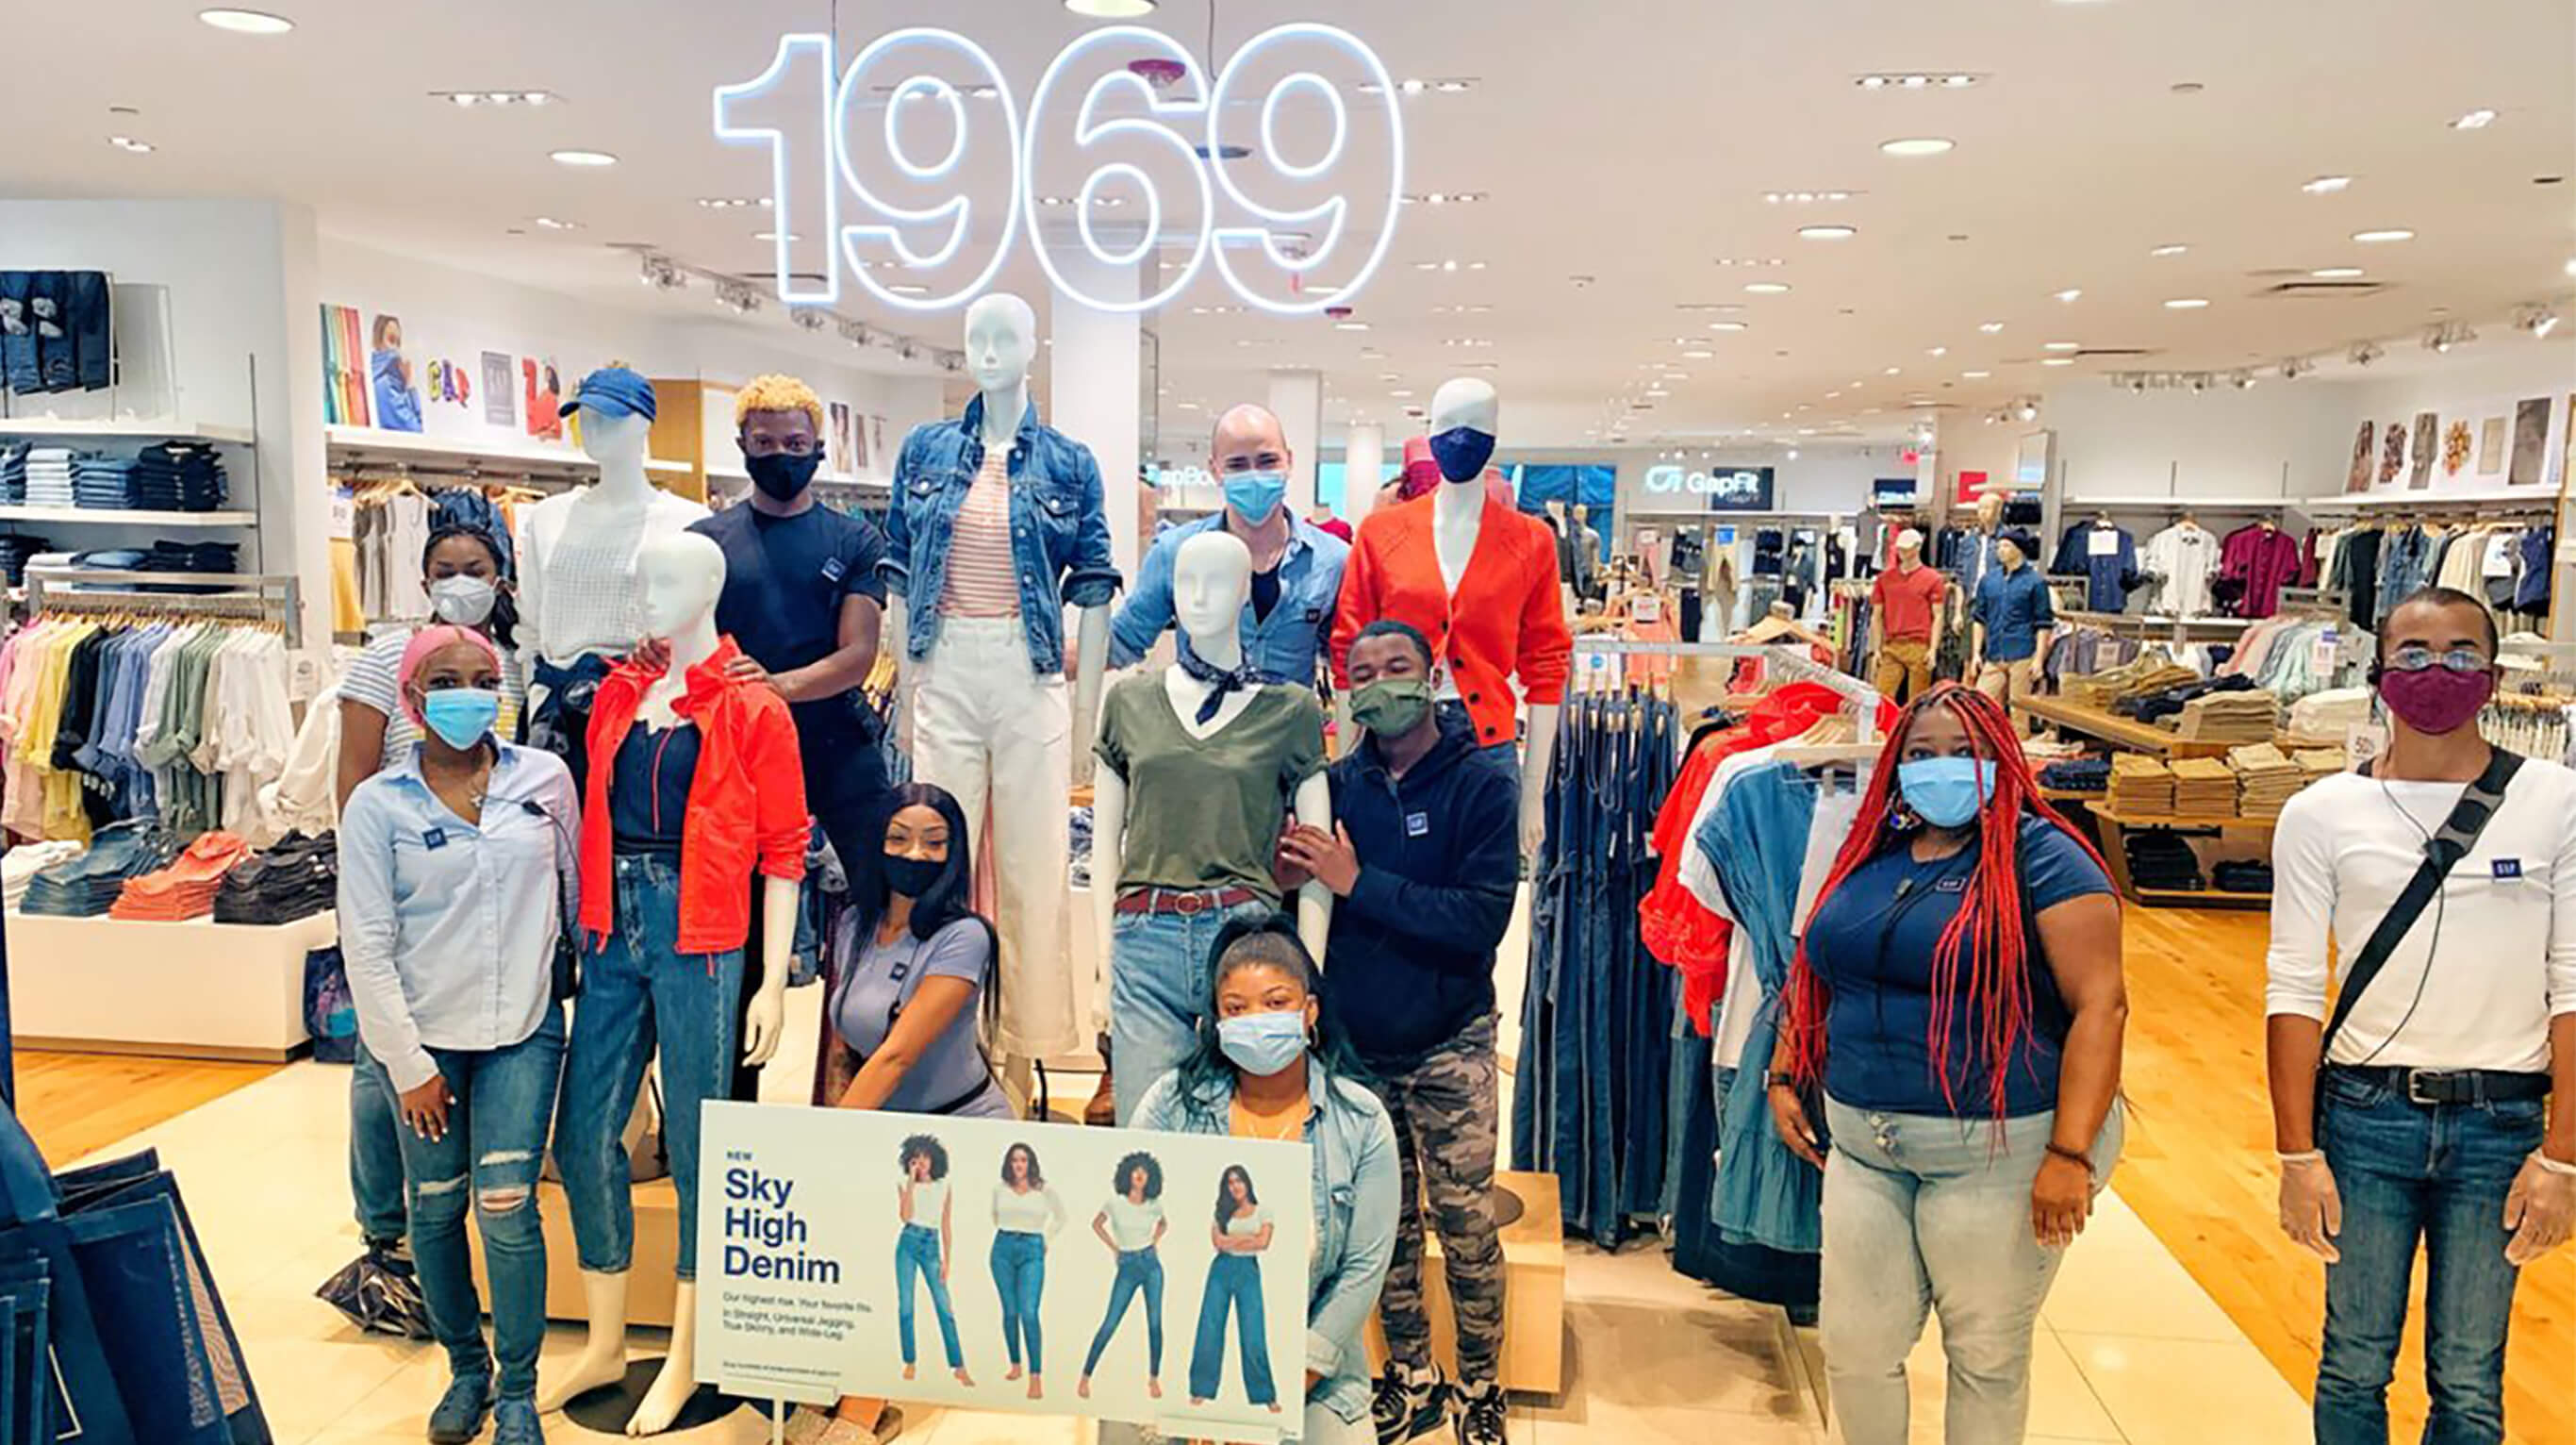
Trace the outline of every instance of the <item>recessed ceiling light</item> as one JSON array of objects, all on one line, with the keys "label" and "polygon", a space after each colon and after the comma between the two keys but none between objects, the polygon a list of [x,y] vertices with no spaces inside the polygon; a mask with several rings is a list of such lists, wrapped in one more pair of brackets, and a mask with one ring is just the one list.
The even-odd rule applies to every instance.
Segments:
[{"label": "recessed ceiling light", "polygon": [[199,11],[198,18],[207,25],[238,34],[269,36],[284,34],[294,29],[294,22],[284,17],[268,13],[241,9],[215,8]]},{"label": "recessed ceiling light", "polygon": [[894,294],[912,296],[929,294],[929,286],[915,283],[889,283],[885,289]]},{"label": "recessed ceiling light", "polygon": [[616,165],[619,159],[613,154],[602,151],[575,149],[551,151],[550,158],[560,164],[573,167],[604,167]]},{"label": "recessed ceiling light", "polygon": [[1699,360],[1713,359],[1715,355],[1713,351],[1703,348],[1684,349],[1680,354],[1686,359]]},{"label": "recessed ceiling light", "polygon": [[1095,19],[1132,19],[1150,14],[1156,9],[1157,0],[1064,0],[1065,9],[1075,14]]},{"label": "recessed ceiling light", "polygon": [[[779,232],[768,230],[753,233],[753,240],[768,242],[776,242],[782,238]],[[801,241],[801,236],[796,233],[785,233],[783,239],[790,243]]]},{"label": "recessed ceiling light", "polygon": [[2069,357],[2052,357],[2043,359],[2041,363],[2043,366],[2058,367],[2071,366],[2075,364],[2075,358]]},{"label": "recessed ceiling light", "polygon": [[108,140],[110,144],[128,153],[143,154],[152,152],[155,148],[154,144],[134,138],[123,136],[109,136]]},{"label": "recessed ceiling light", "polygon": [[2055,299],[2062,303],[2072,303],[2080,299],[2083,293],[2081,288],[2068,288],[2054,293]]},{"label": "recessed ceiling light", "polygon": [[2415,231],[2402,228],[2367,230],[2353,233],[2351,239],[2359,243],[2372,244],[2402,242],[2414,239]]},{"label": "recessed ceiling light", "polygon": [[2082,349],[2081,343],[2072,341],[2051,341],[2043,344],[2043,349],[2054,352],[2076,352]]},{"label": "recessed ceiling light", "polygon": [[2301,190],[2312,195],[2331,194],[2345,190],[2352,182],[2352,177],[2345,175],[2321,175],[2303,183]]},{"label": "recessed ceiling light", "polygon": [[1369,322],[1353,319],[1335,322],[1335,330],[1350,332],[1363,332],[1371,330]]},{"label": "recessed ceiling light", "polygon": [[1902,374],[1902,368],[1890,366],[1884,369],[1883,375],[1890,376],[1896,376]]},{"label": "recessed ceiling light", "polygon": [[2156,258],[2166,258],[2184,255],[2189,251],[2188,245],[2176,243],[2158,246],[2151,250],[2150,255]]},{"label": "recessed ceiling light", "polygon": [[540,107],[555,103],[560,97],[544,90],[512,91],[465,90],[461,91],[429,91],[433,98],[445,100],[460,108],[470,108],[480,105],[507,106],[517,104]]},{"label": "recessed ceiling light", "polygon": [[566,231],[579,228],[579,223],[567,221],[552,217],[540,215],[533,218],[533,223],[540,228],[549,230]]},{"label": "recessed ceiling light", "polygon": [[1938,346],[1928,349],[1926,354],[1935,358],[1945,357],[1949,348]]},{"label": "recessed ceiling light", "polygon": [[1984,370],[1969,370],[1962,373],[1963,379],[1977,380],[1986,379],[1991,376],[1991,372]]},{"label": "recessed ceiling light", "polygon": [[1668,397],[1671,393],[1661,386],[1647,389],[1643,394],[1648,397],[1659,399]]},{"label": "recessed ceiling light", "polygon": [[1980,331],[1987,334],[1993,334],[2000,333],[2005,327],[2005,323],[2000,321],[1988,321],[1980,324]]},{"label": "recessed ceiling light", "polygon": [[2168,299],[2163,304],[2166,309],[2183,310],[2204,309],[2210,305],[2208,298],[2186,297]]},{"label": "recessed ceiling light", "polygon": [[1392,398],[1402,399],[1411,397],[1416,394],[1413,389],[1405,388],[1391,389],[1388,395]]},{"label": "recessed ceiling light", "polygon": [[2365,275],[2364,267],[2329,267],[2313,270],[2310,274],[2312,278],[2323,280],[2339,280],[2358,279]]},{"label": "recessed ceiling light", "polygon": [[2482,108],[2469,111],[2450,123],[2454,130],[2474,130],[2483,129],[2493,124],[2498,117],[2495,110]]},{"label": "recessed ceiling light", "polygon": [[1768,295],[1785,294],[1793,290],[1789,284],[1777,282],[1758,282],[1747,284],[1743,289],[1750,294]]},{"label": "recessed ceiling light", "polygon": [[1956,143],[1951,139],[1937,137],[1896,138],[1883,143],[1880,148],[1886,155],[1908,158],[1938,155],[1951,151]]},{"label": "recessed ceiling light", "polygon": [[1856,235],[1856,228],[1846,225],[1815,225],[1800,228],[1797,234],[1803,239],[1818,240],[1834,240],[1847,239]]}]

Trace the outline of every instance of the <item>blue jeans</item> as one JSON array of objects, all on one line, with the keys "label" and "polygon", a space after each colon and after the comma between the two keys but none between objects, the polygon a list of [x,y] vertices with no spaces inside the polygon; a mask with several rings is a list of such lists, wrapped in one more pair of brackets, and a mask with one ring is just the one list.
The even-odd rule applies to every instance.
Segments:
[{"label": "blue jeans", "polygon": [[1164,1271],[1156,1251],[1150,1248],[1119,1253],[1105,1319],[1092,1341],[1082,1373],[1086,1379],[1096,1371],[1099,1360],[1116,1333],[1133,1298],[1142,1294],[1146,1308],[1150,1378],[1160,1378],[1163,1348],[1162,1314]]},{"label": "blue jeans", "polygon": [[351,1078],[350,1099],[349,1175],[356,1219],[365,1238],[372,1244],[400,1240],[407,1230],[401,1127],[395,1092],[385,1069],[360,1040],[356,1042]]},{"label": "blue jeans", "polygon": [[918,1224],[905,1226],[898,1239],[895,1257],[900,1345],[903,1362],[909,1367],[915,1363],[916,1276],[926,1279],[937,1318],[947,1363],[952,1370],[963,1369],[962,1351],[951,1300],[941,1263],[941,1242],[938,1230]]},{"label": "blue jeans", "polygon": [[[547,1144],[547,1126],[564,1063],[566,1040],[561,1008],[551,1008],[534,1034],[517,1044],[490,1051],[429,1050],[453,1097],[445,1137],[433,1141],[401,1129],[401,1151],[408,1178],[409,1233],[429,1320],[458,1376],[489,1373],[497,1355],[500,1393],[508,1397],[530,1397],[536,1389],[538,1355],[545,1333],[545,1249],[535,1192]],[[487,1349],[480,1327],[482,1308],[471,1274],[464,1222],[470,1196],[483,1242],[492,1292],[493,1348]]]},{"label": "blue jeans", "polygon": [[1045,1279],[1046,1241],[1042,1234],[1023,1231],[997,1230],[990,1249],[990,1267],[1000,1299],[1003,1329],[1009,1360],[1014,1367],[1025,1362],[1030,1376],[1043,1375],[1042,1303]]},{"label": "blue jeans", "polygon": [[701,1104],[726,1098],[736,1049],[735,1020],[743,969],[742,954],[682,955],[675,951],[679,884],[675,859],[630,854],[614,859],[615,931],[585,962],[583,989],[575,1009],[556,1139],[556,1156],[570,1207],[581,1269],[597,1273],[624,1273],[632,1263],[633,1229],[630,1164],[622,1138],[648,1061],[658,1049],[664,1109],[664,1136],[679,1207],[676,1276],[683,1283],[695,1279]]},{"label": "blue jeans", "polygon": [[1117,913],[1112,926],[1109,1012],[1112,1046],[1112,1083],[1117,1124],[1127,1127],[1148,1087],[1185,1060],[1197,1045],[1201,1021],[1209,1011],[1213,980],[1211,952],[1217,935],[1231,919],[1267,917],[1273,910],[1259,902],[1228,909],[1210,909],[1192,915]]},{"label": "blue jeans", "polygon": [[[1909,1438],[1908,1356],[1937,1302],[1948,1372],[1945,1431],[1947,1445],[2018,1445],[2026,1433],[2034,1326],[2063,1254],[2040,1246],[2032,1227],[2030,1195],[2055,1120],[2051,1112],[2013,1118],[1999,1136],[1994,1122],[1866,1112],[1827,1099],[1831,1151],[1823,1185],[1820,1323],[1832,1397],[1848,1445],[1903,1445]],[[2091,1147],[2097,1184],[2108,1179],[2120,1151],[2124,1124],[2116,1106]]]},{"label": "blue jeans", "polygon": [[1230,1308],[1237,1318],[1247,1396],[1250,1404],[1266,1406],[1278,1403],[1267,1350],[1265,1317],[1258,1257],[1249,1254],[1216,1254],[1207,1276],[1191,1359],[1189,1389],[1193,1400],[1214,1399],[1220,1388],[1223,1374],[1225,1325]]},{"label": "blue jeans", "polygon": [[2390,1437],[2385,1398],[2408,1309],[2411,1274],[2420,1238],[2426,1262],[2425,1356],[2430,1413],[2421,1439],[2428,1445],[2483,1445],[2503,1440],[2502,1387],[2508,1324],[2519,1271],[2502,1254],[2510,1234],[2501,1224],[2509,1185],[2544,1133],[2544,1102],[2539,1100],[2419,1106],[2379,1085],[2329,1072],[2319,1138],[2343,1202],[2340,1262],[2327,1266],[2327,1309],[2313,1414],[2317,1445],[2385,1445]]}]

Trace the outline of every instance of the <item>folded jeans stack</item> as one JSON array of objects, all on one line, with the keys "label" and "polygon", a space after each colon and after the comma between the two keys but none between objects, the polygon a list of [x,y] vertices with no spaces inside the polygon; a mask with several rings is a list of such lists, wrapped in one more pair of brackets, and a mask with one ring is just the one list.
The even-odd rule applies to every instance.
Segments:
[{"label": "folded jeans stack", "polygon": [[20,844],[9,849],[5,856],[0,856],[0,885],[5,885],[5,903],[8,909],[17,910],[36,874],[40,871],[78,856],[85,846],[72,840],[50,840]]},{"label": "folded jeans stack", "polygon": [[215,831],[200,835],[167,867],[128,879],[110,912],[112,918],[142,921],[179,921],[204,916],[212,912],[219,885],[228,872],[252,852],[247,841],[231,833]]},{"label": "folded jeans stack", "polygon": [[75,506],[94,509],[130,510],[136,506],[134,483],[135,459],[84,453],[74,457],[71,466]]},{"label": "folded jeans stack", "polygon": [[2247,818],[2276,819],[2286,802],[2309,783],[2309,777],[2293,759],[2268,742],[2230,750],[2228,762],[2238,778],[2239,790],[2238,813]]},{"label": "folded jeans stack", "polygon": [[2093,708],[2108,708],[2116,699],[2142,691],[2155,691],[2196,679],[2197,674],[2188,668],[2177,666],[2159,655],[2149,654],[2103,672],[2065,677],[2061,684],[2061,696],[2069,701]]},{"label": "folded jeans stack", "polygon": [[30,447],[25,458],[25,503],[32,506],[70,507],[75,504],[73,480],[73,453],[66,447]]},{"label": "folded jeans stack", "polygon": [[2175,761],[2170,769],[2174,779],[2173,811],[2176,815],[2195,818],[2228,818],[2236,815],[2238,782],[2235,772],[2226,762],[2216,759],[2197,758]]},{"label": "folded jeans stack", "polygon": [[2348,770],[2350,766],[2349,756],[2341,747],[2302,749],[2292,754],[2292,759],[2302,772],[2305,784],[2312,784],[2321,779]]},{"label": "folded jeans stack", "polygon": [[2274,738],[2278,716],[2278,699],[2269,690],[2255,689],[2207,694],[2186,702],[2180,713],[2176,736],[2188,740],[2208,742],[2267,742]]},{"label": "folded jeans stack", "polygon": [[2180,714],[2190,702],[2213,695],[2249,691],[2255,687],[2253,680],[2238,674],[2205,680],[2193,678],[2157,689],[2137,691],[2122,697],[2112,705],[2115,712],[2149,723],[2157,723]]},{"label": "folded jeans stack", "polygon": [[134,506],[155,510],[210,511],[223,507],[228,499],[228,478],[220,456],[205,443],[177,441],[146,447],[134,459]]},{"label": "folded jeans stack", "polygon": [[238,570],[238,544],[223,542],[182,543],[168,540],[156,541],[135,561],[127,565],[146,571],[231,573]]},{"label": "folded jeans stack", "polygon": [[2171,771],[2161,760],[2142,754],[2121,752],[2111,759],[2106,803],[2116,813],[2130,817],[2159,817],[2172,815],[2174,809],[2174,779]]},{"label": "folded jeans stack", "polygon": [[2051,762],[2042,769],[2038,779],[2043,787],[2059,791],[2097,793],[2106,791],[2110,783],[2112,764],[2108,759],[2084,757]]},{"label": "folded jeans stack", "polygon": [[109,912],[128,879],[163,866],[176,852],[175,842],[155,825],[145,820],[128,820],[99,829],[85,853],[39,871],[29,883],[20,911],[30,915],[93,917]]},{"label": "folded jeans stack", "polygon": [[23,504],[26,499],[26,467],[30,444],[0,442],[0,504]]},{"label": "folded jeans stack", "polygon": [[2268,864],[2255,860],[2236,860],[2216,864],[2211,871],[2213,887],[2218,891],[2243,894],[2270,894],[2273,890],[2273,872]]},{"label": "folded jeans stack", "polygon": [[337,885],[336,834],[309,835],[293,831],[270,847],[244,858],[224,874],[214,897],[214,916],[217,923],[274,925],[292,922],[333,908]]},{"label": "folded jeans stack", "polygon": [[0,536],[0,574],[4,574],[8,587],[23,586],[25,568],[32,559],[52,549],[52,543],[46,538],[15,534]]},{"label": "folded jeans stack", "polygon": [[2122,835],[2133,883],[2141,889],[2172,891],[2201,891],[2205,886],[2196,855],[2188,842],[2176,834],[2160,831],[2135,831]]}]

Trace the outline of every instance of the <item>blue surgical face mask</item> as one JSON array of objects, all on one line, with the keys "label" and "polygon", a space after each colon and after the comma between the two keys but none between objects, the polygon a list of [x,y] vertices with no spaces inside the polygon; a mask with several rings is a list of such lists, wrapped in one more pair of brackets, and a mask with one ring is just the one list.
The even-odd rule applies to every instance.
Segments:
[{"label": "blue surgical face mask", "polygon": [[461,751],[474,747],[492,732],[499,713],[500,697],[496,690],[484,688],[450,688],[426,692],[423,701],[423,712],[427,727],[451,747]]},{"label": "blue surgical face mask", "polygon": [[1261,1078],[1275,1075],[1294,1065],[1307,1049],[1306,1022],[1303,1010],[1246,1014],[1221,1020],[1218,1025],[1219,1044],[1222,1053],[1242,1071]]},{"label": "blue surgical face mask", "polygon": [[1429,445],[1444,477],[1451,482],[1465,482],[1481,477],[1498,443],[1493,434],[1461,426],[1430,436]]},{"label": "blue surgical face mask", "polygon": [[1287,485],[1287,477],[1285,471],[1241,471],[1225,474],[1224,488],[1228,506],[1248,524],[1259,525],[1269,521],[1283,500]]},{"label": "blue surgical face mask", "polygon": [[1924,821],[1938,827],[1953,828],[1963,826],[1977,816],[1985,801],[1992,796],[1996,774],[1995,763],[1968,757],[1941,757],[1904,761],[1899,768],[1899,782],[1904,802]]}]

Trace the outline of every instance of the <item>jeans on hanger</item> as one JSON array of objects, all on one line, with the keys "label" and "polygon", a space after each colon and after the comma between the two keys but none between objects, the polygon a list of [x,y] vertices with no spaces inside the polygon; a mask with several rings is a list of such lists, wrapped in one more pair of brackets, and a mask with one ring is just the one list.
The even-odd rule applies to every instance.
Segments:
[{"label": "jeans on hanger", "polygon": [[[1149,1087],[1187,1058],[1198,1041],[1199,1021],[1208,1012],[1213,984],[1211,955],[1216,937],[1230,920],[1266,918],[1273,910],[1256,901],[1227,909],[1210,908],[1196,913],[1118,913],[1112,923],[1109,999],[1116,1118],[1124,1128]],[[1113,886],[1103,878],[1093,886]]]},{"label": "jeans on hanger", "polygon": [[1241,1254],[1217,1254],[1205,1280],[1201,1310],[1194,1339],[1188,1386],[1192,1399],[1214,1399],[1222,1385],[1226,1326],[1229,1311],[1237,1318],[1245,1385],[1249,1403],[1266,1406],[1278,1402],[1269,1359],[1258,1257]]},{"label": "jeans on hanger", "polygon": [[[557,1004],[528,1039],[498,1050],[428,1050],[452,1097],[447,1133],[436,1141],[402,1129],[412,1250],[430,1323],[457,1377],[491,1373],[497,1357],[499,1394],[508,1399],[534,1395],[538,1356],[545,1334],[546,1251],[535,1197],[553,1107],[567,1042],[561,1007]],[[470,1203],[483,1244],[492,1293],[493,1341],[488,1347],[481,1330],[482,1305],[473,1281],[464,1224]]]},{"label": "jeans on hanger", "polygon": [[61,1221],[94,1309],[100,1338],[112,1344],[105,1357],[138,1439],[156,1445],[231,1445],[231,1433],[219,1403],[206,1340],[190,1301],[185,1275],[188,1266],[174,1203],[165,1197],[73,1214]]},{"label": "jeans on hanger", "polygon": [[408,1231],[402,1133],[396,1095],[388,1073],[361,1040],[354,1040],[350,1095],[349,1175],[356,1220],[365,1239],[373,1244],[402,1239]]},{"label": "jeans on hanger", "polygon": [[1105,1317],[1090,1346],[1082,1373],[1087,1378],[1096,1372],[1101,1357],[1116,1334],[1131,1303],[1141,1294],[1146,1312],[1149,1378],[1159,1378],[1162,1372],[1164,1271],[1157,1249],[1151,1247],[1119,1252]]},{"label": "jeans on hanger", "polygon": [[908,1368],[916,1362],[916,1279],[927,1284],[950,1370],[963,1369],[962,1350],[942,1261],[940,1231],[925,1225],[905,1225],[898,1238],[895,1256],[899,1336],[902,1359]]},{"label": "jeans on hanger", "polygon": [[997,1230],[990,1248],[989,1263],[1001,1305],[1002,1327],[1009,1359],[1014,1367],[1025,1365],[1030,1376],[1044,1375],[1042,1306],[1045,1283],[1047,1241],[1042,1234],[1027,1231]]},{"label": "jeans on hanger", "polygon": [[741,951],[686,956],[675,951],[679,892],[677,859],[653,855],[621,855],[614,859],[616,929],[584,962],[582,995],[574,1012],[555,1138],[555,1153],[570,1207],[581,1269],[601,1273],[622,1273],[631,1266],[633,1235],[630,1163],[622,1137],[648,1062],[658,1053],[664,1110],[664,1138],[680,1209],[676,1277],[685,1284],[696,1277],[700,1110],[704,1101],[724,1098],[737,1045],[733,1020],[743,967]]}]

